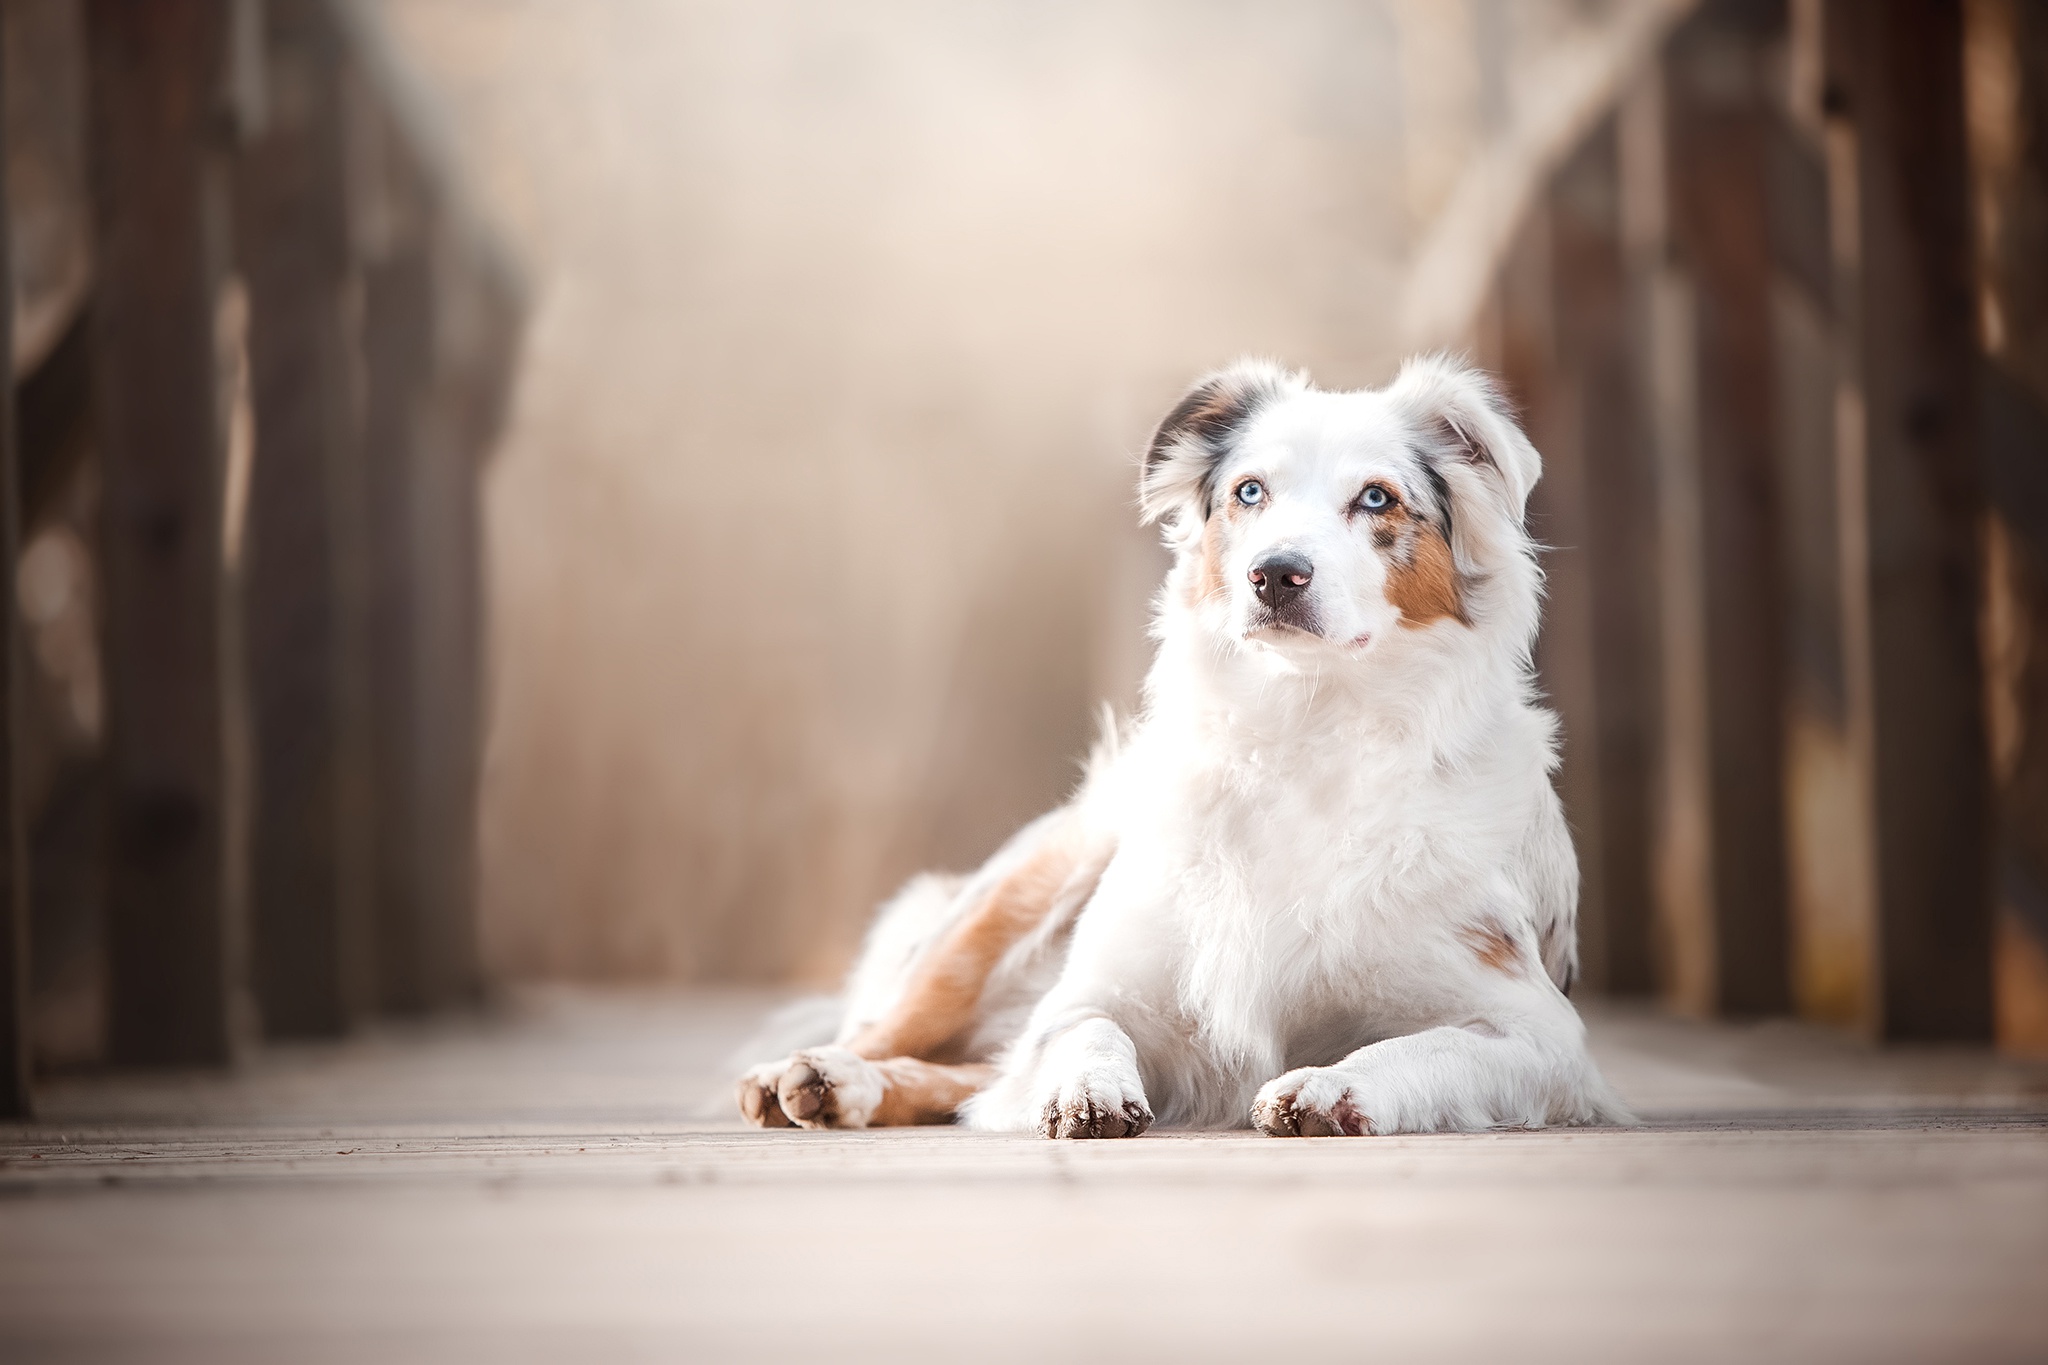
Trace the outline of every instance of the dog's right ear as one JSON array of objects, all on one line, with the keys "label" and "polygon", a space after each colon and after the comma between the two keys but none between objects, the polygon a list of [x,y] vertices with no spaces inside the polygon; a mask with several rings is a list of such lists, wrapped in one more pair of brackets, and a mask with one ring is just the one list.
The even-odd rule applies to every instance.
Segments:
[{"label": "dog's right ear", "polygon": [[1305,378],[1266,361],[1244,360],[1199,380],[1169,412],[1152,438],[1140,482],[1140,508],[1146,524],[1177,510],[1192,510],[1204,521],[1209,512],[1216,474],[1231,444],[1260,408],[1276,399],[1307,387]]}]

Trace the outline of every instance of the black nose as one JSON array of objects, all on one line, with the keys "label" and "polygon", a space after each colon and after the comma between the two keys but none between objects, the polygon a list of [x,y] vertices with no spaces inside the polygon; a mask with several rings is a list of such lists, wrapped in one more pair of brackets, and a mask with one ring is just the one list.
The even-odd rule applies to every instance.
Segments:
[{"label": "black nose", "polygon": [[1277,610],[1291,602],[1305,592],[1313,578],[1313,567],[1309,560],[1297,554],[1284,552],[1271,556],[1254,566],[1248,574],[1260,601],[1270,608]]}]

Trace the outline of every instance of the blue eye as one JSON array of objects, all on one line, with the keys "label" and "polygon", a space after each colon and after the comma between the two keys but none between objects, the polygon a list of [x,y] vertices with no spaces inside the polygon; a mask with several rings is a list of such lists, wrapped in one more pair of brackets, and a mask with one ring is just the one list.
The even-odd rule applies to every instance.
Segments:
[{"label": "blue eye", "polygon": [[1264,486],[1257,480],[1247,480],[1236,487],[1235,494],[1237,501],[1246,506],[1255,506],[1263,501],[1265,494]]},{"label": "blue eye", "polygon": [[1361,496],[1361,505],[1371,512],[1385,510],[1393,501],[1387,489],[1377,483],[1367,487]]}]

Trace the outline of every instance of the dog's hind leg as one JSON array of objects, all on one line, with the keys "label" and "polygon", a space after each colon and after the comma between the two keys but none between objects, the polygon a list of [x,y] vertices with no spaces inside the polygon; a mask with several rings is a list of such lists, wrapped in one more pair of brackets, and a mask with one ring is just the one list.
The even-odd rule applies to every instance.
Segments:
[{"label": "dog's hind leg", "polygon": [[901,989],[875,1019],[857,1025],[835,1046],[809,1049],[751,1070],[739,1081],[738,1098],[743,1115],[758,1126],[853,1127],[944,1122],[995,1074],[993,1067],[975,1062],[943,1063],[938,1058],[959,1055],[982,1018],[988,984],[1006,955],[1030,934],[1072,917],[1092,892],[1113,847],[1105,837],[1090,833],[1077,814],[1068,810],[1050,819],[1027,844],[1005,850],[962,892],[973,899],[909,966]]},{"label": "dog's hind leg", "polygon": [[1071,913],[1091,893],[1114,846],[1106,838],[1090,834],[1076,814],[1069,813],[999,876],[913,964],[902,992],[885,1012],[844,1042],[846,1048],[862,1058],[932,1058],[959,1044],[977,1021],[986,986],[1002,957],[1056,912]]},{"label": "dog's hind leg", "polygon": [[870,1061],[837,1046],[800,1051],[784,1061],[758,1069],[742,1082],[743,1109],[748,1085],[773,1090],[773,1113],[783,1124],[811,1128],[849,1128],[949,1123],[960,1105],[993,1077],[994,1066],[978,1063],[943,1064],[905,1056]]}]

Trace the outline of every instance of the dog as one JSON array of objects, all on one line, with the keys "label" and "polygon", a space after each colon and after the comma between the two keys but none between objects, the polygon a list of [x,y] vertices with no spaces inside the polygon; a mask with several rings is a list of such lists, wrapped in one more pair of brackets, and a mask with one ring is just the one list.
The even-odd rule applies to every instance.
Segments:
[{"label": "dog", "polygon": [[821,1128],[944,1122],[1063,1138],[1135,1137],[1153,1126],[1254,1127],[1269,1135],[1373,1135],[1632,1122],[1597,1070],[1569,995],[1576,969],[1577,863],[1553,779],[1558,724],[1538,698],[1530,655],[1540,620],[1542,573],[1524,515],[1541,460],[1487,375],[1440,355],[1410,360],[1384,389],[1332,392],[1268,362],[1242,362],[1200,380],[1165,417],[1149,445],[1140,481],[1141,516],[1160,525],[1174,561],[1155,605],[1156,652],[1136,722],[1104,736],[1073,799],[1024,828],[971,877],[919,876],[883,908],[849,977],[837,1040],[749,1069],[738,1084],[741,1113],[755,1125]]}]

